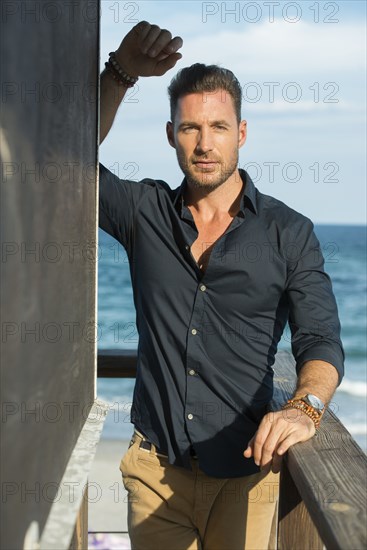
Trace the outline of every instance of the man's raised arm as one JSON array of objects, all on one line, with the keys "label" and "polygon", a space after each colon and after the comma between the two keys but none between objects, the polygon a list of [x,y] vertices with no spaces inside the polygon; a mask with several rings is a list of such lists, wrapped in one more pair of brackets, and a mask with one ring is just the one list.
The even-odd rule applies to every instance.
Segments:
[{"label": "man's raised arm", "polygon": [[[105,69],[101,75],[100,120],[100,144],[104,140],[112,126],[118,108],[129,86],[125,81],[124,74],[133,79],[143,76],[161,76],[171,69],[182,56],[178,51],[183,43],[180,37],[173,38],[169,31],[143,21],[135,26],[124,38],[115,54],[115,60],[117,65],[111,69]],[[122,69],[123,75],[119,80],[119,69]]]}]

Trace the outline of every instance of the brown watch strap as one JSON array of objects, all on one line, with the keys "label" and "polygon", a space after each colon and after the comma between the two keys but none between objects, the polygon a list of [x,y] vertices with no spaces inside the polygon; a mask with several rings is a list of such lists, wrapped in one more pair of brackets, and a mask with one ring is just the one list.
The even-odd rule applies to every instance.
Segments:
[{"label": "brown watch strap", "polygon": [[316,409],[307,403],[301,398],[293,398],[295,399],[290,399],[282,406],[282,410],[285,410],[293,408],[299,410],[309,416],[314,423],[316,429],[318,429],[320,424],[321,419],[324,411],[320,412]]}]

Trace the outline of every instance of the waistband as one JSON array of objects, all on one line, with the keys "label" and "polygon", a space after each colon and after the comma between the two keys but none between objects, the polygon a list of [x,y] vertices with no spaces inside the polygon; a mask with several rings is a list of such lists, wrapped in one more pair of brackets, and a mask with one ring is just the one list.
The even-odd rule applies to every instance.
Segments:
[{"label": "waistband", "polygon": [[[139,448],[143,449],[150,452],[154,452],[156,455],[161,457],[168,458],[167,454],[161,452],[157,446],[156,446],[138,430],[135,427],[134,432],[133,439],[136,440],[136,438],[140,438]],[[197,459],[197,456],[193,447],[190,447],[190,454],[191,458],[196,459]]]}]

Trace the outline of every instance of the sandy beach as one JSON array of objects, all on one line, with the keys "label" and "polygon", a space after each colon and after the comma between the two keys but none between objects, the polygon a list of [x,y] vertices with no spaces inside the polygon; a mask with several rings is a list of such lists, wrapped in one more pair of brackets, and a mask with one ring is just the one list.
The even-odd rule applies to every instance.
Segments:
[{"label": "sandy beach", "polygon": [[[120,461],[128,445],[129,440],[111,440],[102,438],[99,443],[93,465],[88,480],[88,532],[123,532],[127,533],[127,501],[126,492],[123,487],[121,475],[119,468]],[[106,548],[106,546],[101,545],[90,545],[89,548]],[[122,548],[129,548],[128,543]],[[128,542],[128,537],[126,533],[125,537]]]}]

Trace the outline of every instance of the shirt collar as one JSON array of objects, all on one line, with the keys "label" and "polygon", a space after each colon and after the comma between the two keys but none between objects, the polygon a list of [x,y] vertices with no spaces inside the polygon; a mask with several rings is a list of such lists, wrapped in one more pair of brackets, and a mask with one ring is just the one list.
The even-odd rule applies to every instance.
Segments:
[{"label": "shirt collar", "polygon": [[[239,169],[239,172],[244,185],[242,192],[240,207],[240,210],[244,215],[246,207],[249,207],[256,215],[258,212],[257,205],[256,188],[250,177],[246,171],[242,169]],[[187,185],[186,178],[184,178],[180,186],[175,191],[175,195],[173,200],[173,204],[176,209],[182,218],[184,204],[183,197],[184,191]]]}]

